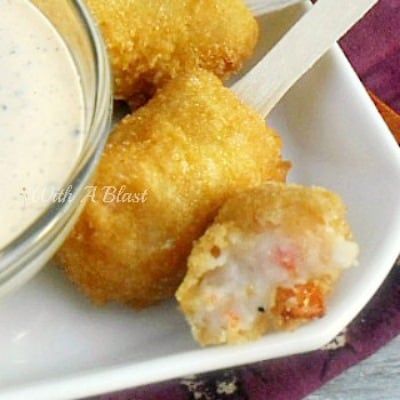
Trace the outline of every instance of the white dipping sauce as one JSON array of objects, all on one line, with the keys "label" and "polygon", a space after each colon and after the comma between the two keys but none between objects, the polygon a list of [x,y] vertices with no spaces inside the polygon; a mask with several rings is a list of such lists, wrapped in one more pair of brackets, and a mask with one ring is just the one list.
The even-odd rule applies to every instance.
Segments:
[{"label": "white dipping sauce", "polygon": [[84,120],[83,94],[78,73],[70,53],[60,36],[47,19],[28,0],[0,0],[0,249],[7,244],[37,219],[40,215],[53,201],[50,194],[59,191],[64,185],[75,164],[82,145]]}]

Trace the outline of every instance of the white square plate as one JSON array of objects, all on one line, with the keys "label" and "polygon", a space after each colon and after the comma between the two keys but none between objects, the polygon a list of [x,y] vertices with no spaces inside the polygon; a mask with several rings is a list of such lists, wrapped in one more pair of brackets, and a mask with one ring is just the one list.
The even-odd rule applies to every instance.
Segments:
[{"label": "white square plate", "polygon": [[[95,308],[73,288],[60,271],[49,266],[20,291],[1,301],[0,306],[0,399],[70,399],[134,386],[194,373],[313,350],[326,343],[351,321],[371,297],[389,271],[400,249],[400,152],[386,126],[341,52],[336,47],[293,88],[271,115],[271,124],[279,130],[285,142],[285,154],[295,164],[290,179],[299,183],[323,185],[340,193],[349,207],[349,216],[361,249],[360,266],[346,272],[330,302],[328,315],[292,333],[277,333],[245,346],[200,349],[192,339],[188,327],[173,302],[139,313],[120,307]],[[262,54],[302,12],[305,8],[298,6],[262,19],[263,38],[258,54]]]}]

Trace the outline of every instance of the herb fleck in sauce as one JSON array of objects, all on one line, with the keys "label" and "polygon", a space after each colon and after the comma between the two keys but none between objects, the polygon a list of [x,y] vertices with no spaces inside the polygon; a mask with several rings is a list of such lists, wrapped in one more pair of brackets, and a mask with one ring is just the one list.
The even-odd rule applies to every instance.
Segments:
[{"label": "herb fleck in sauce", "polygon": [[65,183],[76,162],[82,143],[84,118],[82,89],[72,57],[63,41],[47,19],[28,0],[0,0],[0,192],[0,249],[31,224],[52,203],[51,193],[61,188]]}]

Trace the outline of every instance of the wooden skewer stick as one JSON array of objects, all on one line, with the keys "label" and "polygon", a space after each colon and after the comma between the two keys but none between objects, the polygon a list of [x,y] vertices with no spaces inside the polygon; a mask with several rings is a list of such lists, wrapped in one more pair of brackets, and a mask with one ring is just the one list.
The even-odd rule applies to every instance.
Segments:
[{"label": "wooden skewer stick", "polygon": [[304,1],[305,0],[245,0],[249,8],[253,13],[253,15],[258,16],[263,15],[267,13],[277,11],[297,3]]},{"label": "wooden skewer stick", "polygon": [[379,1],[377,0],[319,0],[284,36],[266,56],[247,74],[232,87],[241,99],[254,108],[261,114],[266,117],[274,107],[293,85],[322,57],[337,40],[341,37],[371,8]]}]

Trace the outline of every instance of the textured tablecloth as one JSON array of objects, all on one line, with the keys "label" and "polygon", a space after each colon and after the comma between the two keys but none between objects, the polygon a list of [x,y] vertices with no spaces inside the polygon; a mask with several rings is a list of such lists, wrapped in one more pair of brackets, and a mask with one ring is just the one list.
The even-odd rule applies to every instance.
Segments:
[{"label": "textured tablecloth", "polygon": [[[288,400],[301,399],[346,369],[372,354],[400,332],[400,263],[399,261],[377,294],[351,325],[326,348],[311,353],[259,363],[235,369],[216,372],[196,377],[187,378],[126,391],[117,394],[100,396],[98,400],[262,400]],[[400,114],[400,0],[381,0],[379,4],[341,41],[341,45],[366,87]]]}]

